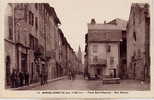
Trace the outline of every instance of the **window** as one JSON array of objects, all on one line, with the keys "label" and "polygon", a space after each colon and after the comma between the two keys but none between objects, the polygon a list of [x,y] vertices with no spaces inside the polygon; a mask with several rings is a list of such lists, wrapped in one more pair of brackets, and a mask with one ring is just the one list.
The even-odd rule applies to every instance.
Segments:
[{"label": "window", "polygon": [[36,2],[35,4],[35,8],[37,11],[38,7],[38,4]]},{"label": "window", "polygon": [[28,13],[27,5],[25,5],[24,10],[24,17],[26,22],[28,22],[28,16],[29,18]]},{"label": "window", "polygon": [[109,45],[107,45],[107,49],[106,47],[107,52],[111,52],[111,46]]},{"label": "window", "polygon": [[21,53],[21,67],[22,65],[21,70],[23,72],[27,72],[27,68],[28,70],[27,65],[27,54]]},{"label": "window", "polygon": [[29,35],[30,46],[31,50],[32,48],[33,50],[38,48],[38,39],[31,35]]},{"label": "window", "polygon": [[138,52],[138,57],[141,57],[141,50],[139,48],[138,50],[137,54]]},{"label": "window", "polygon": [[133,37],[136,42],[136,32],[133,32]]},{"label": "window", "polygon": [[12,40],[13,40],[13,18],[14,17],[10,16],[8,18],[9,31],[9,39]]},{"label": "window", "polygon": [[23,9],[24,8],[24,4],[22,3],[18,4],[17,4],[15,8],[16,9]]},{"label": "window", "polygon": [[34,16],[32,12],[30,10],[29,13],[29,24],[33,25],[34,23]]},{"label": "window", "polygon": [[96,63],[98,62],[98,57],[96,56],[93,57],[93,62]]},{"label": "window", "polygon": [[38,39],[36,37],[34,40],[34,45],[35,49],[38,48]]},{"label": "window", "polygon": [[29,36],[30,40],[30,48],[33,49],[34,49],[34,37],[31,35]]},{"label": "window", "polygon": [[35,17],[35,23],[36,33],[38,30],[38,19],[39,18]]},{"label": "window", "polygon": [[97,51],[98,47],[95,43],[95,45],[93,45],[93,53],[97,53],[98,49]]},{"label": "window", "polygon": [[113,65],[114,63],[114,57],[110,57],[110,65]]},{"label": "window", "polygon": [[106,40],[110,40],[110,33],[106,33]]}]

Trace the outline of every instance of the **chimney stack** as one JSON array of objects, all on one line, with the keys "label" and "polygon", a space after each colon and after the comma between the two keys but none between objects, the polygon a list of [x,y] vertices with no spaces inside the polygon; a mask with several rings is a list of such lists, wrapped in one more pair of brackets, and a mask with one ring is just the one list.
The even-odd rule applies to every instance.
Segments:
[{"label": "chimney stack", "polygon": [[105,19],[104,24],[106,24],[106,20]]},{"label": "chimney stack", "polygon": [[94,18],[91,19],[91,24],[96,24],[96,22]]}]

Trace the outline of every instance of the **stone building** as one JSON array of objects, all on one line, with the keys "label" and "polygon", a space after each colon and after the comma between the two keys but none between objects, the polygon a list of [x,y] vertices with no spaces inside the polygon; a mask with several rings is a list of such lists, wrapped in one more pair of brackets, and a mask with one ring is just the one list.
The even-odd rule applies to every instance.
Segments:
[{"label": "stone building", "polygon": [[94,19],[92,19],[90,24],[88,24],[88,32],[86,35],[86,47],[85,49],[86,53],[85,58],[87,58],[85,61],[86,69],[84,70],[91,74],[91,76],[96,76],[96,75],[100,77],[100,78],[105,77],[119,77],[120,65],[120,42],[122,42],[122,33],[123,29],[121,26],[112,24],[111,23],[97,24]]},{"label": "stone building", "polygon": [[150,18],[149,9],[149,5],[145,3],[133,3],[131,7],[131,9],[128,23],[127,28],[127,55],[130,55],[128,56],[127,57],[127,64],[128,74],[129,78],[143,80],[149,80],[150,78]]},{"label": "stone building", "polygon": [[30,83],[36,82],[39,81],[39,76],[41,73],[45,73],[49,74],[47,75],[49,79],[54,78],[54,76],[55,72],[52,72],[55,65],[55,59],[54,54],[56,46],[55,45],[55,40],[56,29],[58,29],[58,25],[60,22],[54,10],[54,8],[50,7],[49,4],[45,3],[29,3],[31,4],[25,3],[11,3],[7,5],[7,10],[9,10],[9,13],[6,13],[5,18],[5,54],[6,60],[5,58],[6,66],[6,72],[7,70],[6,77],[7,83],[9,86],[9,77],[13,70],[15,70],[18,72],[28,72],[30,77]]},{"label": "stone building", "polygon": [[39,82],[40,80],[40,76],[42,75],[46,76],[48,80],[54,79],[68,74],[68,71],[72,71],[76,72],[78,68],[79,61],[76,54],[73,49],[68,42],[62,31],[59,27],[61,23],[53,7],[52,7],[47,3],[9,3],[7,6],[5,14],[5,36],[4,40],[5,50],[5,55],[6,77],[6,86],[10,86],[10,76],[14,69],[17,73],[22,72],[28,72],[29,74],[29,80],[30,84],[32,83]]},{"label": "stone building", "polygon": [[60,64],[59,68],[60,66],[60,70],[59,74],[64,75],[68,74],[67,73],[67,44],[68,46],[67,41],[64,35],[64,34],[61,29],[58,30],[59,38],[59,66]]}]

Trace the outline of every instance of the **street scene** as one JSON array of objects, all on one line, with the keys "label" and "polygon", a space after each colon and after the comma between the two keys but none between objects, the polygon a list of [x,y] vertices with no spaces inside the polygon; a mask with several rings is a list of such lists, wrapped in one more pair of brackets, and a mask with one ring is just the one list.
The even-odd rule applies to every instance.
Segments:
[{"label": "street scene", "polygon": [[122,80],[121,79],[120,84],[104,84],[103,85],[102,80],[94,80],[96,81],[90,80],[84,80],[82,76],[77,75],[75,80],[70,80],[66,77],[61,80],[56,81],[52,82],[50,82],[47,84],[41,86],[38,84],[33,85],[33,86],[19,88],[16,90],[30,90],[28,89],[35,90],[62,90],[60,89],[67,90],[128,90],[147,91],[150,89],[149,83],[140,83],[140,81],[134,80]]},{"label": "street scene", "polygon": [[[5,63],[5,89],[18,90],[121,90],[144,91],[150,91],[151,76],[150,71],[150,6],[148,2],[126,2],[127,8],[125,12],[119,12],[124,2],[118,0],[117,2],[113,1],[120,7],[115,9],[114,13],[106,6],[103,7],[99,2],[89,2],[86,8],[80,11],[86,2],[70,1],[62,6],[61,7],[60,2],[56,1],[48,3],[8,3],[6,7],[4,25],[5,25],[4,29]],[[95,13],[104,8],[109,9],[109,11],[103,10],[99,13]],[[93,11],[89,10],[93,6]],[[106,4],[106,5],[111,3],[111,1]],[[104,11],[104,16],[102,13]]]}]

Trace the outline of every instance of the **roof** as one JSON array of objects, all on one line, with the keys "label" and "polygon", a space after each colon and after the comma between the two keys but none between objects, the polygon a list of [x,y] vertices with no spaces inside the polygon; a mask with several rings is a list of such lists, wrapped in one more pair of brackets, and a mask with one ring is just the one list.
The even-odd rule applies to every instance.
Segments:
[{"label": "roof", "polygon": [[139,8],[145,11],[146,13],[147,11],[147,15],[145,16],[150,17],[149,4],[147,3],[132,3],[131,9],[135,8]]},{"label": "roof", "polygon": [[105,24],[88,24],[88,30],[126,30],[126,25],[125,27],[122,25],[108,24],[109,23]]},{"label": "roof", "polygon": [[112,24],[117,25],[117,26],[123,28],[121,29],[126,30],[127,22],[128,21],[118,18],[114,19],[112,21],[108,22],[108,24]]},{"label": "roof", "polygon": [[145,8],[145,6],[149,6],[149,4],[147,3],[132,3],[132,7],[136,7],[136,6],[141,8]]},{"label": "roof", "polygon": [[141,15],[148,17],[146,18],[150,18],[149,4],[147,3],[132,3],[130,12],[129,17],[128,25],[127,26],[129,25],[130,21],[132,16],[134,16],[134,14],[138,13],[139,14],[143,14]]},{"label": "roof", "polygon": [[118,19],[115,19],[109,22],[110,23],[98,24],[88,24],[88,42],[110,42],[117,41],[121,41],[122,37],[122,31],[126,31],[127,21],[117,18]]},{"label": "roof", "polygon": [[49,5],[48,3],[44,3],[44,5],[47,10],[49,14],[49,15],[54,17],[54,21],[58,24],[62,24],[61,23],[58,17],[57,16],[57,15],[54,8]]}]

